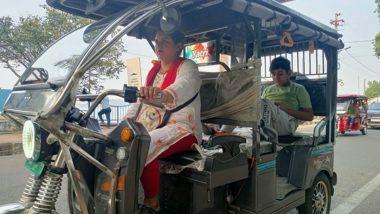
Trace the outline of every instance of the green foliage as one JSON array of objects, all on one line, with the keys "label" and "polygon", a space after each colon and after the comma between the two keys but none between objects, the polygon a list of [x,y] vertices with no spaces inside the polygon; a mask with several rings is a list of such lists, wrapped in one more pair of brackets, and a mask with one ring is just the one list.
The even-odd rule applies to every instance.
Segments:
[{"label": "green foliage", "polygon": [[380,95],[380,81],[373,80],[375,81],[369,81],[368,83],[368,87],[365,92],[365,95],[369,97],[375,97]]},{"label": "green foliage", "polygon": [[[17,76],[20,76],[19,70],[23,70],[31,64],[40,54],[44,50],[52,43],[60,38],[64,35],[78,28],[93,23],[88,19],[75,16],[44,6],[45,12],[44,16],[36,16],[30,15],[26,17],[21,17],[17,22],[10,17],[0,17],[0,64],[11,71]],[[100,80],[107,78],[118,78],[118,75],[125,67],[119,58],[124,50],[123,42],[118,42],[97,64],[90,69],[91,74],[91,78],[84,77],[81,84],[88,89],[93,89],[97,91],[104,89],[100,84]]]},{"label": "green foliage", "polygon": [[44,8],[46,13],[45,17],[33,16],[22,17],[16,22],[10,17],[0,17],[0,62],[5,64],[6,67],[17,73],[17,69],[20,65],[26,67],[50,44],[69,32],[87,24],[91,23],[91,21],[87,19],[75,17],[69,14],[45,7]]},{"label": "green foliage", "polygon": [[[380,56],[380,32],[376,35],[375,40],[375,53],[379,58]],[[378,16],[380,20],[380,0],[375,0],[377,6],[376,11],[378,15]]]},{"label": "green foliage", "polygon": [[376,35],[375,40],[375,52],[377,57],[380,57],[380,32]]}]

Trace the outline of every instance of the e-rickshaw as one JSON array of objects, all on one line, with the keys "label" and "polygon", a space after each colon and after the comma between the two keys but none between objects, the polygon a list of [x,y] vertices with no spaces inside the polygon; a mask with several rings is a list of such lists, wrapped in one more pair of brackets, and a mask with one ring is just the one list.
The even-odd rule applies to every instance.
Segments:
[{"label": "e-rickshaw", "polygon": [[[215,72],[201,72],[202,86],[200,93],[202,98],[202,121],[206,123],[244,127],[248,128],[248,133],[237,135],[210,136],[192,152],[176,155],[162,161],[161,200],[161,213],[284,213],[295,208],[301,213],[329,213],[337,177],[333,170],[335,135],[337,76],[337,50],[344,47],[337,32],[275,1],[217,0],[208,1],[194,0],[168,0],[164,1],[144,0],[111,0],[107,1],[67,0],[47,0],[49,6],[77,15],[94,19],[99,21],[70,33],[48,48],[25,72],[16,84],[4,108],[5,116],[23,124],[23,149],[27,160],[24,166],[32,172],[19,203],[2,208],[12,212],[47,213],[55,212],[55,203],[61,188],[63,174],[68,176],[68,197],[70,213],[136,213],[139,200],[139,181],[145,162],[151,137],[142,125],[130,119],[123,121],[108,136],[102,133],[97,122],[90,117],[95,108],[105,96],[114,95],[122,97],[129,102],[137,101],[137,89],[127,86],[122,90],[107,90],[97,97],[87,112],[82,112],[74,107],[80,80],[87,70],[118,41],[127,35],[146,40],[154,48],[153,37],[157,30],[170,32],[179,27],[186,35],[185,56],[197,62],[201,71],[209,64]],[[295,81],[305,86],[311,97],[314,114],[325,118],[314,127],[313,133],[278,136],[276,131],[267,125],[260,113],[260,92],[270,81],[269,64],[271,59],[281,55],[291,60],[293,69],[297,75]]]},{"label": "e-rickshaw", "polygon": [[368,108],[368,97],[361,95],[355,95],[339,95],[337,98],[337,124],[338,132],[342,134],[353,131],[360,131],[363,135],[367,135],[368,120],[368,116],[367,112]]}]

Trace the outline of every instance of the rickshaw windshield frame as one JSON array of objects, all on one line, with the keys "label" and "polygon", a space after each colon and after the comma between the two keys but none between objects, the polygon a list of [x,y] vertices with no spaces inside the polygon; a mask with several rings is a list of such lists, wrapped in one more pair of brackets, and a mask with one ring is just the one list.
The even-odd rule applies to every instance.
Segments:
[{"label": "rickshaw windshield frame", "polygon": [[[74,69],[79,63],[87,51],[88,48],[95,42],[97,37],[105,30],[107,26],[124,13],[124,11],[122,11],[88,25],[76,29],[54,42],[40,54],[32,64],[27,68],[23,74],[15,84],[15,90],[30,90],[46,88],[56,89],[65,85],[69,78],[73,73],[75,69]],[[77,36],[78,32],[81,37],[85,45],[75,51],[79,54],[72,55],[72,58],[62,59],[62,53],[68,54],[67,47],[73,47],[73,41],[71,38]],[[35,72],[37,70],[39,75],[43,70],[46,74],[46,78],[39,78]],[[62,69],[66,69],[66,71],[59,71],[60,67]],[[32,76],[36,79],[29,80]],[[61,46],[62,47],[57,50],[57,46]],[[79,45],[74,45],[77,49]],[[61,75],[57,75],[57,73],[61,73]],[[72,38],[76,41],[79,40]],[[58,60],[60,61],[53,61]]]}]

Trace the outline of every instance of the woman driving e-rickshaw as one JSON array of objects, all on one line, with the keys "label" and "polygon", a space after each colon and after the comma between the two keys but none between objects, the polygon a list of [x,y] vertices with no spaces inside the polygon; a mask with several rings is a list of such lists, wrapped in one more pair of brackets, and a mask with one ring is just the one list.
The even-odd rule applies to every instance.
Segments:
[{"label": "woman driving e-rickshaw", "polygon": [[[328,213],[337,179],[333,166],[334,160],[337,78],[337,50],[343,47],[341,36],[334,30],[298,13],[275,1],[257,0],[162,0],[109,0],[105,1],[69,0],[47,0],[49,5],[64,11],[98,20],[65,36],[47,49],[26,71],[15,86],[4,108],[5,116],[23,124],[23,148],[26,159],[25,167],[32,172],[19,203],[6,209],[32,213],[53,213],[66,174],[69,207],[70,213],[122,214],[159,212],[192,214],[205,213],[283,213],[296,208],[301,214]],[[147,40],[162,60],[160,66],[156,66],[148,76],[146,87],[139,91],[126,85],[123,90],[107,90],[97,96],[87,112],[81,112],[75,105],[80,80],[87,71],[125,35]],[[309,121],[313,115],[324,117],[314,128],[313,133],[292,133],[281,136],[263,121],[260,114],[260,95],[265,86],[272,84],[270,62],[279,55],[289,60],[293,71],[300,73],[294,81],[303,86],[310,96],[312,102],[301,106]],[[136,102],[139,96],[145,97],[151,110],[125,118],[110,134],[103,134],[91,116],[97,105],[108,95],[121,96],[128,103]],[[205,123],[243,127],[249,131],[244,135],[210,136],[200,142],[198,134],[200,120]],[[167,112],[187,103],[180,111],[171,112],[172,116],[161,129],[156,107],[161,107],[165,105],[162,122]],[[49,74],[37,83],[27,81],[34,68],[41,68]],[[200,82],[195,64],[188,60],[193,60],[202,70],[204,65],[218,66],[212,72],[200,72]],[[177,42],[170,34],[179,29],[185,34],[185,43]],[[177,149],[167,157],[164,153],[184,139],[185,148]],[[185,48],[183,56],[187,58],[178,64],[180,46],[184,44]],[[140,179],[147,178],[147,182],[143,182],[145,202],[139,187]],[[152,162],[154,175],[143,175]],[[198,150],[179,154],[193,145]],[[160,47],[160,42],[165,42],[170,50]],[[175,135],[164,131],[173,127]],[[229,63],[224,63],[221,56],[227,56]],[[166,80],[165,73],[176,80]],[[160,135],[169,140],[160,142]],[[143,125],[146,120],[155,121]],[[158,162],[162,175],[158,173]],[[175,70],[172,65],[180,65]],[[154,130],[164,130],[159,133]]]}]

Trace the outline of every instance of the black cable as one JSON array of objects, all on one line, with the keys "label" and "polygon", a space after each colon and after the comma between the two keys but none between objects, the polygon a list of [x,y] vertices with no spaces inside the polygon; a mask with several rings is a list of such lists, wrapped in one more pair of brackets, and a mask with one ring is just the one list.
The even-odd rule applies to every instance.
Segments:
[{"label": "black cable", "polygon": [[345,49],[345,52],[353,59],[359,64],[365,68],[369,71],[375,74],[380,75],[380,73],[377,72],[373,70],[361,62],[355,57]]}]

